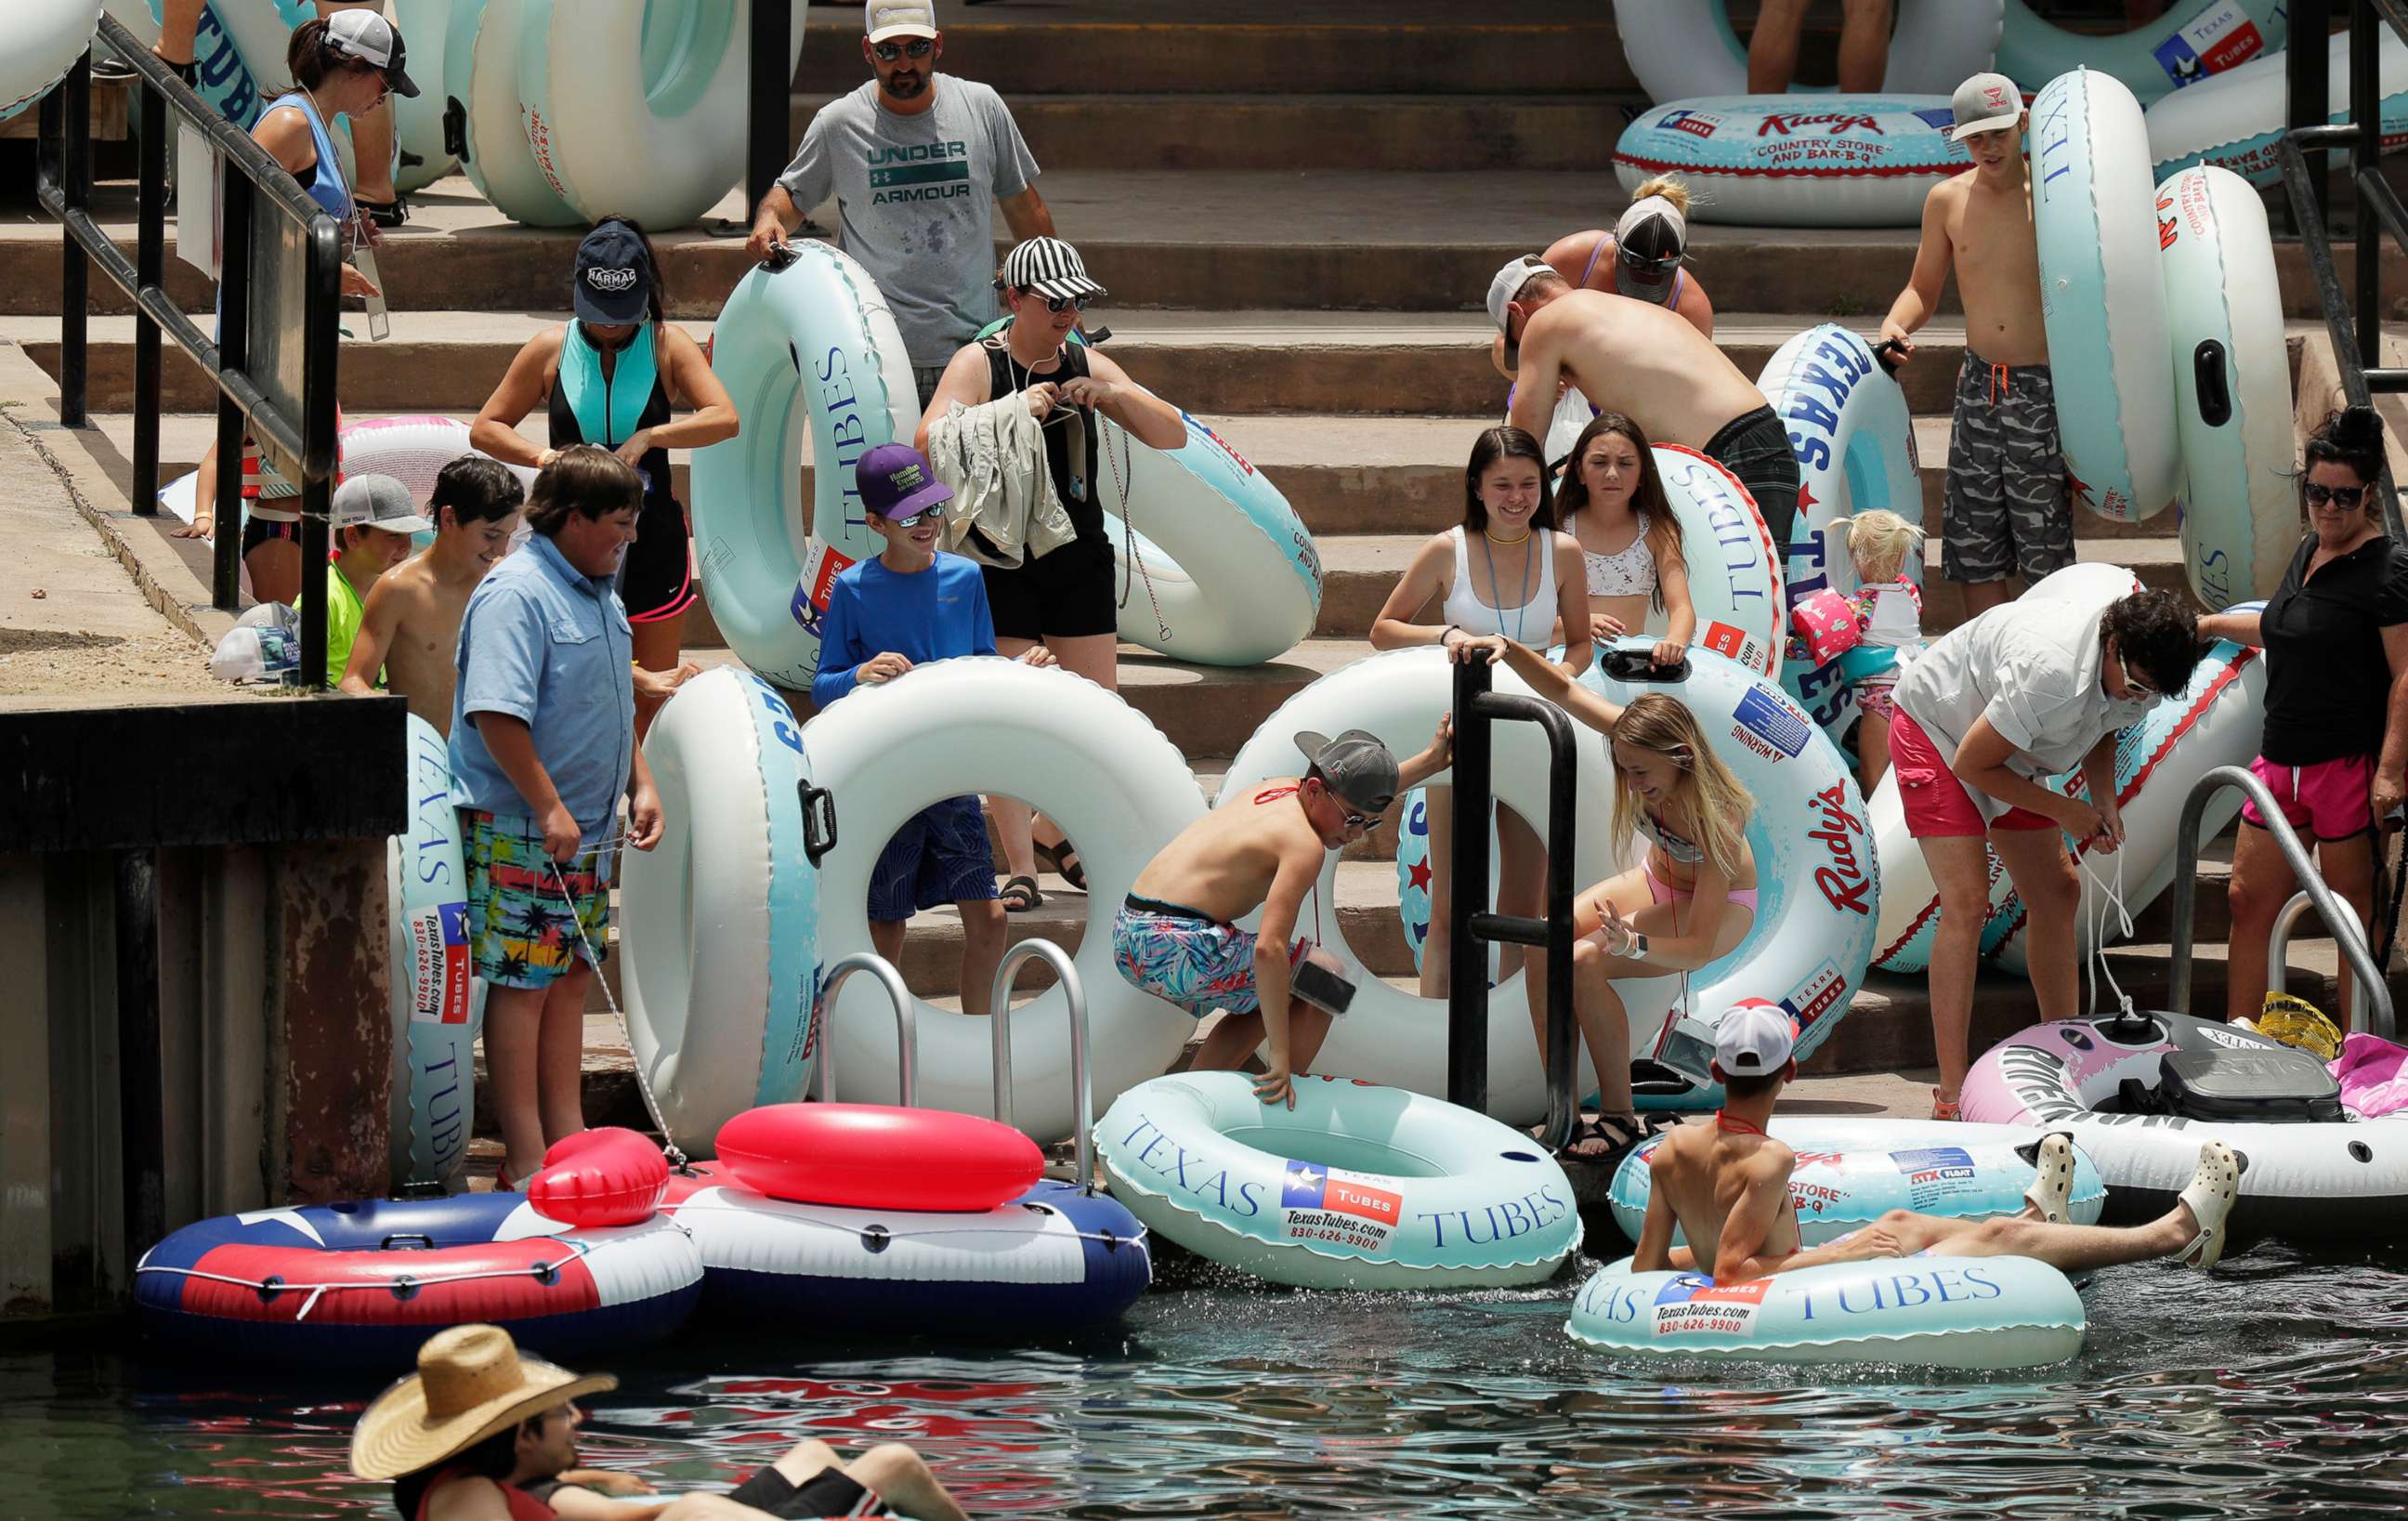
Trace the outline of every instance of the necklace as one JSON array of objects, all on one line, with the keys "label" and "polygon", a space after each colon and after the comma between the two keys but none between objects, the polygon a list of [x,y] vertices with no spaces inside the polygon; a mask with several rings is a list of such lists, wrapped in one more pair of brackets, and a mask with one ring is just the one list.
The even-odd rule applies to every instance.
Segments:
[{"label": "necklace", "polygon": [[1524,542],[1531,537],[1531,530],[1527,529],[1518,538],[1509,539],[1500,538],[1484,528],[1484,534],[1491,542],[1509,546]]},{"label": "necklace", "polygon": [[1719,1109],[1716,1112],[1716,1124],[1718,1130],[1727,1133],[1754,1135],[1770,1139],[1767,1131],[1746,1120],[1734,1118]]},{"label": "necklace", "polygon": [[[1514,621],[1512,638],[1516,643],[1523,642],[1524,623],[1529,600],[1529,581],[1535,567],[1535,553],[1526,554],[1519,598],[1513,611]],[[1491,579],[1492,595],[1501,595],[1490,543],[1490,538],[1484,528],[1484,555]],[[1505,633],[1503,609],[1494,609],[1498,615],[1499,635]],[[1526,530],[1524,538],[1530,537]]]}]

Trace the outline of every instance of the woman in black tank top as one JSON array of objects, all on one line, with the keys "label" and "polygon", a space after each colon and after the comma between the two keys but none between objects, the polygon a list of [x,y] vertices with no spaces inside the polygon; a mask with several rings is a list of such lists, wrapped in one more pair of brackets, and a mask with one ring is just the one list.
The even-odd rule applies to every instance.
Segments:
[{"label": "woman in black tank top", "polygon": [[[1001,330],[960,350],[950,363],[922,420],[914,444],[925,454],[929,426],[956,401],[970,409],[1018,394],[1042,423],[1051,479],[1078,537],[1072,541],[1014,570],[983,568],[998,653],[1014,658],[1041,641],[1064,667],[1116,691],[1117,615],[1113,555],[1104,527],[1106,507],[1120,505],[1099,424],[1106,418],[1140,443],[1168,452],[1185,443],[1186,424],[1179,410],[1136,384],[1120,366],[1076,337],[1081,312],[1104,289],[1088,277],[1075,250],[1059,239],[1042,236],[1021,243],[1008,256],[995,281],[1010,319]],[[1026,805],[996,796],[989,799],[1013,878],[1033,878],[1039,854],[1074,887],[1085,887],[1076,851],[1065,840],[1035,845]],[[1038,895],[1014,882],[1007,885],[1005,905],[1015,912],[1036,906]],[[1070,420],[1083,442],[1074,449]]]}]

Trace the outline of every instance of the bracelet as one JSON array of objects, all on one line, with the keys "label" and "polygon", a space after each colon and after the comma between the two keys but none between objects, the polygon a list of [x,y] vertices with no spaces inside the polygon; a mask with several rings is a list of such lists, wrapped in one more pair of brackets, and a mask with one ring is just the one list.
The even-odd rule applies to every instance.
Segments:
[{"label": "bracelet", "polygon": [[1439,647],[1442,650],[1449,650],[1448,635],[1462,632],[1457,625],[1450,624],[1442,628],[1438,640]]}]

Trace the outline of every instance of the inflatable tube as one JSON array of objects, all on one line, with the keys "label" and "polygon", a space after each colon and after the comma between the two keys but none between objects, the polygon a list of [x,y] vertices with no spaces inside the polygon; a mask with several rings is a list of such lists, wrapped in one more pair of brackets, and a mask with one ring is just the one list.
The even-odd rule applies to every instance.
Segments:
[{"label": "inflatable tube", "polygon": [[1573,1341],[1616,1353],[1792,1363],[1882,1363],[1977,1370],[2032,1368],[2063,1362],[2080,1351],[2086,1329],[2086,1310],[2064,1274],[2031,1258],[1996,1256],[1972,1258],[1924,1257],[1826,1264],[1725,1286],[1697,1274],[1632,1271],[1627,1257],[1603,1269],[1584,1282],[1565,1328]]},{"label": "inflatable tube", "polygon": [[[2136,916],[2171,880],[2175,825],[2191,785],[2216,765],[2245,765],[2254,754],[2262,730],[2265,677],[2261,652],[2229,641],[2216,641],[2201,661],[2183,695],[2156,706],[2146,720],[2123,731],[2116,754],[2118,797],[2128,834],[2122,851],[2123,900]],[[1926,969],[1939,916],[1938,897],[1920,850],[1908,834],[1894,772],[1878,785],[1869,809],[1883,883],[1873,964],[1886,971],[1908,973]],[[2023,908],[1994,853],[1988,856],[1991,905],[1982,935],[1982,954],[2013,971],[2023,970]],[[2102,895],[2091,873],[2114,882],[2119,863],[2113,856],[2087,856],[2078,934],[2086,952],[2093,940]],[[2211,802],[2206,818],[2210,837],[2231,821],[2240,809],[2240,794],[2227,790]],[[2066,796],[2087,793],[2077,770],[2057,774],[2043,784]]]},{"label": "inflatable tube", "polygon": [[1623,129],[1612,152],[1615,175],[1627,193],[1656,174],[1678,173],[1698,195],[1690,221],[1759,225],[1865,227],[1918,225],[1928,189],[1971,166],[1965,151],[1948,140],[1951,81],[1932,94],[1818,96],[1721,94],[1678,100],[1645,110]]},{"label": "inflatable tube", "polygon": [[[919,413],[910,361],[890,310],[872,279],[850,257],[825,243],[796,241],[794,261],[781,268],[755,267],[738,282],[717,320],[710,362],[745,421],[739,436],[695,451],[692,457],[692,524],[697,564],[714,620],[745,664],[780,686],[807,691],[818,668],[818,620],[836,575],[857,559],[880,552],[853,486],[853,464],[870,447],[913,438]],[[808,428],[813,463],[814,501],[807,510],[800,495],[801,433]]]},{"label": "inflatable tube", "polygon": [[445,143],[443,118],[447,98],[444,69],[447,58],[452,0],[394,0],[394,22],[405,39],[418,37],[420,46],[411,58],[411,75],[422,89],[418,97],[393,97],[397,154],[394,184],[401,194],[412,194],[456,171],[459,164]]},{"label": "inflatable tube", "polygon": [[[1312,634],[1324,591],[1322,566],[1313,538],[1279,489],[1212,429],[1182,411],[1188,442],[1168,453],[1137,443],[1117,423],[1099,417],[1106,492],[1125,481],[1126,499],[1105,495],[1106,523],[1123,585],[1118,634],[1124,639],[1181,661],[1242,667],[1276,660]],[[1129,564],[1133,534],[1139,565]]]},{"label": "inflatable tube", "polygon": [[[1746,90],[1747,57],[1729,18],[1727,0],[1615,0],[1614,18],[1623,50],[1641,86],[1653,101],[1665,102],[1702,95],[1737,94]],[[1890,43],[1883,89],[1893,92],[1948,93],[1968,75],[1988,68],[2002,32],[2000,0],[1902,0]],[[1828,95],[1832,86],[1791,85],[1792,95]]]},{"label": "inflatable tube", "polygon": [[[2023,1127],[1889,1119],[1775,1119],[1770,1128],[1773,1138],[1792,1146],[1797,1157],[1789,1186],[1803,1246],[1817,1247],[1872,1222],[1893,1208],[1971,1222],[2020,1213],[2035,1170],[2034,1150],[2044,1132]],[[1629,1240],[1637,1241],[1652,1192],[1651,1156],[1662,1140],[1660,1132],[1626,1155],[1610,1184],[1609,1202],[1616,1224]],[[2107,1193],[2097,1166],[2077,1147],[2069,1216],[2076,1224],[2096,1224]],[[1685,1244],[1685,1236],[1675,1227],[1674,1244]]]},{"label": "inflatable tube", "polygon": [[2199,84],[2267,50],[2283,47],[2287,32],[2286,0],[2178,0],[2156,22],[2123,35],[2103,36],[2065,30],[2035,15],[2026,0],[2006,0],[2003,34],[1998,43],[1996,66],[2028,91],[2082,65],[2113,76],[2143,104]]},{"label": "inflatable tube", "polygon": [[[1119,696],[1066,672],[988,657],[949,659],[850,694],[820,713],[804,730],[817,782],[843,801],[838,842],[820,861],[822,954],[831,962],[871,946],[866,911],[870,870],[890,838],[911,814],[943,798],[975,793],[1008,794],[1053,818],[1081,848],[1088,880],[1085,924],[1073,959],[1086,997],[1090,1089],[1099,1104],[1168,1068],[1195,1026],[1188,1015],[1125,983],[1113,962],[1111,921],[1129,887],[1158,849],[1202,813],[1202,799],[1183,756]],[[1020,1128],[1042,1143],[1068,1135],[1075,1126],[1067,1006],[1057,985],[1012,1011],[1013,1114]],[[897,1044],[884,993],[869,979],[851,979],[840,991],[822,1033],[835,1060],[834,1099],[892,1104],[897,1098]],[[917,1001],[919,1104],[973,1114],[993,1112],[991,1022]]]},{"label": "inflatable tube", "polygon": [[721,1125],[755,1105],[800,1099],[817,1057],[809,1034],[821,968],[819,874],[809,851],[819,837],[806,814],[813,768],[793,713],[774,690],[752,673],[723,666],[687,682],[660,711],[644,743],[667,825],[657,848],[622,856],[622,982],[630,1047],[666,1124],[683,1146],[705,1155]]},{"label": "inflatable tube", "polygon": [[[1785,424],[1801,476],[1799,509],[1786,555],[1784,581],[1790,605],[1826,587],[1845,596],[1859,586],[1845,540],[1845,520],[1856,511],[1885,509],[1919,526],[1924,520],[1923,487],[1909,409],[1901,388],[1881,366],[1867,340],[1837,323],[1826,323],[1791,337],[1770,358],[1756,383]],[[1854,693],[1835,659],[1788,663],[1782,673],[1782,685],[1837,743],[1857,716]],[[1919,585],[1924,578],[1924,560],[1911,555],[1906,574]]]},{"label": "inflatable tube", "polygon": [[[2157,176],[2161,179],[2195,164],[2213,164],[2239,174],[2254,187],[2272,188],[2282,180],[2276,151],[2285,124],[2287,85],[2286,54],[2278,51],[2260,55],[2235,68],[2159,100],[2146,108],[2145,121]],[[2408,47],[2386,27],[2376,28],[2383,152],[2390,153],[2408,141]],[[2344,124],[2350,121],[2347,32],[2334,34],[2329,41],[2329,124]]]},{"label": "inflatable tube", "polygon": [[704,1313],[723,1324],[850,1337],[882,1331],[985,1340],[1040,1341],[1118,1319],[1151,1284],[1150,1241],[1144,1226],[1114,1198],[1061,1182],[1041,1182],[1010,1203],[975,1213],[852,1209],[781,1200],[746,1189],[707,1164],[671,1181],[671,1212],[692,1233],[706,1267]]},{"label": "inflatable tube", "polygon": [[652,1217],[663,1200],[670,1173],[661,1149],[643,1135],[621,1126],[604,1126],[570,1135],[547,1149],[541,1168],[528,1180],[525,1192],[529,1202],[545,1217],[580,1227],[635,1225]]},{"label": "inflatable tube", "polygon": [[[2192,1175],[2202,1141],[2220,1140],[2246,1157],[2231,1222],[2236,1240],[2274,1238],[2309,1249],[2389,1247],[2408,1229],[2408,1112],[2364,1121],[2341,1118],[2336,1086],[2314,1057],[2257,1032],[2177,1013],[2149,1012],[2145,1032],[2127,1036],[2110,1016],[2036,1026],[2009,1039],[1976,1060],[1963,1088],[1968,1118],[2068,1130],[2096,1160],[2111,1190],[2106,1211],[2109,1223],[2143,1223],[2168,1211]],[[2165,1112],[2167,1063],[2178,1059],[2193,1070],[2229,1059],[2242,1065],[2246,1089],[2259,1095],[2283,1085],[2333,1090],[2320,1119],[2302,1110],[2261,1122]],[[2125,1083],[2132,1083],[2149,1102],[2138,1112],[2126,1104]]]},{"label": "inflatable tube", "polygon": [[2157,189],[2162,266],[2171,325],[2179,433],[2186,482],[2180,530],[2190,590],[2213,612],[2246,599],[2269,596],[2280,586],[2301,529],[2300,509],[2292,480],[2294,411],[2278,274],[2263,200],[2242,178],[2221,168],[2200,166],[2180,171]]},{"label": "inflatable tube", "polygon": [[2143,123],[2132,93],[2109,75],[2079,68],[2051,81],[2030,107],[2030,157],[2043,311],[2063,452],[2074,499],[2111,519],[2140,522],[2172,502],[2181,485],[2165,290],[2157,261],[2157,232]]},{"label": "inflatable tube", "polygon": [[1034,1141],[1010,1126],[974,1115],[883,1106],[799,1102],[764,1106],[738,1115],[721,1127],[716,1145],[724,1169],[741,1185],[778,1199],[867,1209],[972,1212],[991,1210],[1027,1192],[1041,1177],[1045,1158]]},{"label": "inflatable tube", "polygon": [[1297,1083],[1294,1109],[1261,1103],[1243,1072],[1195,1072],[1154,1080],[1124,1093],[1096,1127],[1097,1154],[1114,1191],[1150,1227],[1197,1253],[1275,1283],[1309,1287],[1408,1289],[1506,1286],[1545,1282],[1578,1250],[1583,1229],[1570,1184],[1559,1165],[1521,1133],[1469,1110],[1392,1087],[1325,1077]]},{"label": "inflatable tube", "polygon": [[0,121],[7,120],[36,103],[67,73],[92,44],[102,9],[101,0],[14,0],[0,18]]},{"label": "inflatable tube", "polygon": [[575,1229],[545,1217],[515,1194],[471,1193],[426,1202],[380,1200],[261,1210],[205,1220],[177,1231],[146,1253],[135,1271],[136,1308],[145,1333],[187,1354],[239,1366],[407,1370],[428,1334],[450,1326],[484,1321],[503,1327],[521,1346],[565,1362],[606,1361],[682,1327],[701,1295],[704,1263],[689,1234],[666,1218],[621,1227]]},{"label": "inflatable tube", "polygon": [[[693,0],[670,8],[641,0],[525,0],[520,14],[517,88],[524,108],[524,130],[538,168],[555,195],[589,222],[612,214],[631,216],[654,232],[694,224],[736,185],[743,174],[748,89],[747,5],[739,0]],[[781,0],[791,10],[789,79],[800,59],[808,0]]]},{"label": "inflatable tube", "polygon": [[443,105],[447,144],[456,151],[459,168],[498,211],[525,225],[542,227],[579,225],[587,221],[553,189],[542,171],[531,141],[520,89],[523,36],[518,7],[491,5],[488,0],[452,0],[441,75],[447,93]]},{"label": "inflatable tube", "polygon": [[[1807,1057],[1837,1026],[1870,957],[1880,885],[1861,804],[1842,756],[1776,687],[1713,653],[1693,649],[1684,680],[1640,684],[1611,681],[1594,667],[1582,681],[1618,703],[1659,690],[1686,703],[1758,806],[1745,836],[1756,857],[1760,898],[1754,923],[1734,951],[1698,971],[1620,983],[1637,1056],[1650,1053],[1667,1015],[1684,994],[1687,1014],[1709,1022],[1742,996],[1777,999],[1799,1021],[1799,1055]],[[1296,774],[1295,731],[1367,727],[1402,754],[1418,751],[1451,701],[1451,675],[1440,653],[1425,647],[1374,655],[1321,679],[1282,706],[1232,762],[1221,796],[1223,803],[1268,777]],[[1445,1022],[1439,1005],[1365,976],[1348,1014],[1334,1025],[1315,1066],[1428,1094],[1445,1092]],[[1488,994],[1490,1113],[1512,1124],[1533,1122],[1545,1112],[1546,1093],[1519,972]],[[1602,736],[1576,725],[1578,766],[1595,783],[1579,789],[1574,874],[1584,887],[1624,868],[1612,853],[1610,761]],[[1494,731],[1496,796],[1527,819],[1543,819],[1548,756],[1536,725],[1502,725]],[[1400,836],[1399,871],[1426,864],[1407,859],[1426,837]],[[1335,856],[1322,878],[1323,901],[1335,901]],[[1498,691],[1527,690],[1500,670]],[[1327,948],[1350,962],[1360,962],[1335,940]]]},{"label": "inflatable tube", "polygon": [[467,881],[457,810],[453,807],[447,739],[415,713],[406,715],[411,828],[391,839],[388,854],[394,1067],[389,1133],[392,1172],[399,1184],[446,1184],[458,1169],[472,1128],[476,1043],[482,1023],[482,986],[474,977],[466,902]]}]

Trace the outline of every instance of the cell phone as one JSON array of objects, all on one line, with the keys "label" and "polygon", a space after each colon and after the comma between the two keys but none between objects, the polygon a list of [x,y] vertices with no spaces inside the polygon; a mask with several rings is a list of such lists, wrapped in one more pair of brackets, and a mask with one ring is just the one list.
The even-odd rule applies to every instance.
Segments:
[{"label": "cell phone", "polygon": [[1684,1016],[1666,1026],[1652,1058],[1661,1065],[1671,1069],[1700,1086],[1711,1086],[1714,1081],[1712,1075],[1714,1047],[1713,1027],[1693,1017]]},{"label": "cell phone", "polygon": [[371,341],[383,341],[390,337],[389,310],[372,248],[364,239],[355,246],[352,262],[359,271],[378,291],[365,297],[368,331]]},{"label": "cell phone", "polygon": [[1308,960],[1297,966],[1292,977],[1292,991],[1298,997],[1334,1015],[1341,1015],[1346,1012],[1355,993],[1354,983],[1318,962]]}]

